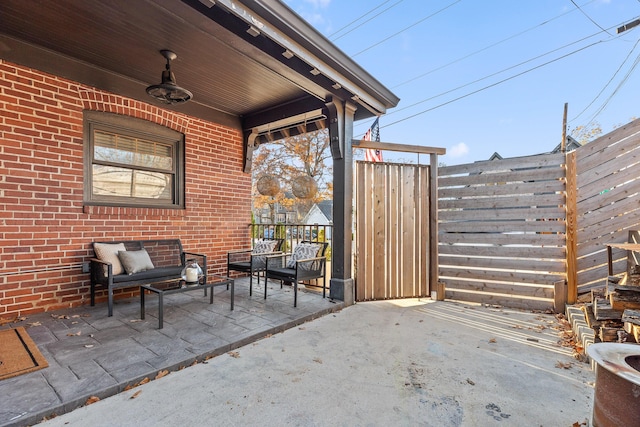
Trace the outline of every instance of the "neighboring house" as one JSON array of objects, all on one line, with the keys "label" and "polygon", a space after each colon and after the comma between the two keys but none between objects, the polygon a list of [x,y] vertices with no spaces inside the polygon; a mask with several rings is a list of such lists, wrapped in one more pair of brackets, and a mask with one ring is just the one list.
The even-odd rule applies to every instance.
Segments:
[{"label": "neighboring house", "polygon": [[311,225],[315,224],[324,225],[331,225],[333,222],[333,200],[325,200],[320,202],[313,205],[303,220],[303,224]]},{"label": "neighboring house", "polygon": [[[63,0],[39,2],[4,0],[0,2],[0,197],[0,319],[88,303],[89,279],[86,269],[93,241],[181,238],[186,250],[207,254],[212,273],[222,273],[227,250],[248,248],[251,205],[251,162],[253,149],[261,143],[301,131],[329,128],[340,195],[336,203],[345,213],[351,205],[351,156],[352,122],[377,116],[397,105],[399,99],[280,1],[237,0],[157,0],[137,1]],[[345,265],[332,292],[352,286],[350,259],[351,222],[343,220],[339,226]],[[176,52],[177,58],[165,52],[161,56],[159,49]],[[164,101],[148,96],[147,90]],[[139,295],[135,288],[126,295]],[[186,102],[190,90],[194,100]]]},{"label": "neighboring house", "polygon": [[[565,152],[569,152],[573,151],[582,146],[582,144],[570,136],[566,136],[566,147]],[[561,151],[561,144],[558,144],[551,153],[556,153]]]},{"label": "neighboring house", "polygon": [[[333,200],[325,200],[320,202],[313,205],[303,220],[303,224],[308,225],[333,225]],[[326,235],[326,239],[331,239],[331,228],[327,228]]]},{"label": "neighboring house", "polygon": [[[287,207],[275,202],[274,206],[275,224],[293,224],[297,223],[297,212],[292,208]],[[260,224],[274,224],[274,219],[270,207],[262,207],[264,208],[254,210],[255,214],[256,222]]]}]

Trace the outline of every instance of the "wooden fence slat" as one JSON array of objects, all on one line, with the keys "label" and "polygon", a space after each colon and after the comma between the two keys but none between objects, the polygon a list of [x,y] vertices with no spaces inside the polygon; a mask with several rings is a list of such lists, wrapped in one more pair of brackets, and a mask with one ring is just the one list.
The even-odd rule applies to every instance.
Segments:
[{"label": "wooden fence slat", "polygon": [[481,292],[491,294],[499,294],[508,295],[513,298],[544,298],[551,299],[554,295],[554,286],[537,284],[532,285],[526,284],[512,284],[492,282],[486,282],[479,280],[465,280],[447,279],[447,288],[451,288],[460,291],[468,291]]},{"label": "wooden fence slat", "polygon": [[449,299],[480,303],[491,305],[504,306],[513,308],[517,308],[529,310],[553,310],[553,300],[547,299],[540,299],[516,297],[509,297],[508,295],[484,293],[468,292],[459,291],[446,287],[446,298]]},{"label": "wooden fence slat", "polygon": [[439,176],[446,176],[462,174],[471,174],[490,173],[493,171],[499,171],[504,172],[508,170],[524,170],[536,168],[552,167],[556,167],[564,162],[564,154],[560,153],[546,154],[533,156],[517,157],[507,159],[480,161],[463,165],[447,166],[439,168]]},{"label": "wooden fence slat", "polygon": [[552,272],[554,273],[558,272],[564,274],[565,270],[565,260],[545,260],[529,259],[531,260],[512,258],[484,258],[456,257],[440,254],[440,266],[453,265],[461,267],[470,267],[490,269],[503,269],[525,271]]},{"label": "wooden fence slat", "polygon": [[508,208],[496,209],[492,208],[482,209],[468,209],[452,210],[446,213],[446,221],[484,220],[536,220],[540,218],[555,219],[560,219],[564,220],[565,216],[565,209],[560,206],[552,206],[554,207],[536,208]]},{"label": "wooden fence slat", "polygon": [[482,233],[441,233],[439,237],[440,244],[466,244],[489,245],[513,245],[536,246],[548,246],[565,247],[565,240],[564,236],[555,234],[541,234],[537,233],[523,234],[504,234]]},{"label": "wooden fence slat", "polygon": [[[537,182],[564,179],[564,171],[557,166],[552,168],[549,167],[537,169],[512,171],[513,170],[503,171],[493,171],[490,173],[484,173],[473,175],[475,185],[493,183],[513,183],[527,181],[535,181]],[[468,175],[461,175],[459,176],[439,176],[438,180],[439,188],[467,186],[469,182]]]},{"label": "wooden fence slat", "polygon": [[483,198],[497,196],[531,195],[549,193],[564,192],[565,188],[564,181],[555,180],[553,181],[531,182],[524,182],[494,185],[472,185],[461,187],[444,188],[439,190],[438,194],[439,198],[448,198],[479,197]]},{"label": "wooden fence slat", "polygon": [[[509,271],[489,270],[483,270],[451,267],[444,264],[440,269],[442,275],[452,278],[473,278],[473,280],[486,281],[492,281],[512,283],[514,276],[513,272]],[[542,285],[551,286],[559,280],[564,280],[564,275],[560,274],[546,274],[537,272],[533,273],[519,272],[517,278],[519,283],[527,285]]]},{"label": "wooden fence slat", "polygon": [[476,256],[504,257],[525,258],[538,258],[561,259],[565,259],[566,251],[564,247],[547,247],[531,246],[527,247],[517,246],[491,246],[465,245],[455,245],[443,244],[439,246],[439,254]]},{"label": "wooden fence slat", "polygon": [[516,195],[512,197],[507,196],[490,198],[454,198],[444,199],[440,198],[438,202],[440,206],[440,212],[452,209],[508,208],[523,207],[521,208],[544,207],[552,207],[562,205],[565,203],[563,194],[543,194],[530,196]]}]

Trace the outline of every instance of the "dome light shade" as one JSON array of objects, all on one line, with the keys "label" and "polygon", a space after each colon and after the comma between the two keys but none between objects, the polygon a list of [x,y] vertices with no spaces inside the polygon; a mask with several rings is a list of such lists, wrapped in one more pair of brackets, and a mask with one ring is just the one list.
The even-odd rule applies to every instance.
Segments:
[{"label": "dome light shade", "polygon": [[259,178],[256,185],[258,191],[261,195],[268,196],[275,196],[280,190],[280,186],[279,182],[277,178],[271,175],[264,175]]},{"label": "dome light shade", "polygon": [[160,53],[167,59],[166,68],[162,73],[162,79],[160,84],[148,86],[146,89],[147,94],[165,104],[174,104],[183,103],[189,101],[193,96],[191,92],[177,85],[176,82],[174,73],[170,70],[170,61],[177,58],[177,56],[174,52],[167,50],[161,50]]},{"label": "dome light shade", "polygon": [[296,178],[292,181],[292,191],[294,195],[298,198],[303,199],[308,199],[312,198],[316,195],[317,191],[317,183],[311,176],[303,175]]}]

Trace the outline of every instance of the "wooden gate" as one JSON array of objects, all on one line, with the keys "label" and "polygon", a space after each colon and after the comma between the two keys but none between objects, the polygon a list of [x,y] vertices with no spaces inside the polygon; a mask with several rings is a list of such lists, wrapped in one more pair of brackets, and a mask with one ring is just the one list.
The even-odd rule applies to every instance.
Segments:
[{"label": "wooden gate", "polygon": [[422,297],[429,295],[430,262],[430,166],[421,165],[357,162],[356,167],[356,289],[355,300],[362,301],[399,298]]}]

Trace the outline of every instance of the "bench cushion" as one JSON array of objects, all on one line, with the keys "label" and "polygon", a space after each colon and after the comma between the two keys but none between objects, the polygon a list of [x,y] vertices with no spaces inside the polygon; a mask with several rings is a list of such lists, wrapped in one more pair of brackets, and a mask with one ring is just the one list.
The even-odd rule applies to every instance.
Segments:
[{"label": "bench cushion", "polygon": [[[127,251],[123,243],[112,244],[104,243],[93,243],[93,247],[96,257],[101,260],[112,264],[112,275],[118,275],[123,273],[124,269],[117,254],[121,251]],[[105,277],[107,276],[107,272],[105,270]]]},{"label": "bench cushion", "polygon": [[149,270],[154,269],[154,265],[151,260],[148,253],[145,249],[135,251],[119,251],[118,256],[126,273],[130,275],[140,272]]},{"label": "bench cushion", "polygon": [[129,275],[125,274],[113,276],[113,284],[124,284],[128,283],[132,284],[135,282],[141,281],[141,282],[154,279],[180,279],[183,266],[178,266],[176,267],[158,267],[153,269],[140,272]]}]

